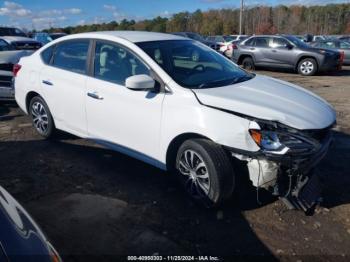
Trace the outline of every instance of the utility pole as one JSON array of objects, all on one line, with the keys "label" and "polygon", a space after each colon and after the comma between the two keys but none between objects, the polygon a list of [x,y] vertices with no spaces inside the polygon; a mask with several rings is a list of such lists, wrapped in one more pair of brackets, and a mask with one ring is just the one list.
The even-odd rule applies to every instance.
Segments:
[{"label": "utility pole", "polygon": [[241,0],[240,12],[239,23],[239,33],[241,36],[242,32],[242,24],[243,20],[242,22],[243,14],[243,0]]}]

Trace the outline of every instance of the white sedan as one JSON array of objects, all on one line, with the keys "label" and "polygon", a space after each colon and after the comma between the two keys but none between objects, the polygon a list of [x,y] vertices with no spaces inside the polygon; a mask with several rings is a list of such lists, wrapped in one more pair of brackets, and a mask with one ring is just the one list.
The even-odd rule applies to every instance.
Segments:
[{"label": "white sedan", "polygon": [[32,117],[34,127],[41,136],[51,138],[57,129],[91,140],[176,174],[189,194],[197,201],[209,207],[217,206],[232,195],[235,184],[235,176],[247,176],[255,186],[271,190],[276,195],[282,196],[288,205],[306,210],[316,204],[320,194],[318,177],[312,174],[313,167],[324,157],[331,140],[331,128],[335,121],[335,112],[327,102],[312,93],[292,84],[275,79],[246,72],[229,60],[201,43],[176,35],[146,32],[115,31],[78,34],[63,37],[48,44],[30,57],[22,58],[15,68],[15,98],[22,110]]}]

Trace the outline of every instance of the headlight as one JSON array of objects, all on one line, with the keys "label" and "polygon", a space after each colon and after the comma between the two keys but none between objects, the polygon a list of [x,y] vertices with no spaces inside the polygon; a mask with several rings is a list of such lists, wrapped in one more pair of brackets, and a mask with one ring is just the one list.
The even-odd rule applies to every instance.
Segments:
[{"label": "headlight", "polygon": [[265,131],[250,129],[250,134],[255,142],[263,149],[269,151],[280,151],[284,149],[285,147],[280,141],[279,137],[277,133],[273,131]]},{"label": "headlight", "polygon": [[294,134],[294,135],[284,131],[262,130],[254,129],[250,129],[249,132],[252,138],[256,143],[264,152],[282,155],[288,152],[294,154],[305,153],[310,152],[315,149],[314,145],[303,138],[299,136]]}]

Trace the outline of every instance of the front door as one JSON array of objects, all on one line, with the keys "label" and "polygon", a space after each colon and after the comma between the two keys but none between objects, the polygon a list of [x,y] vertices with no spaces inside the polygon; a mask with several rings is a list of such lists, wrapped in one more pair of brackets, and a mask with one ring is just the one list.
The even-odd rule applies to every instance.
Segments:
[{"label": "front door", "polygon": [[116,146],[119,151],[124,151],[132,156],[140,158],[144,161],[157,165],[157,161],[160,137],[160,126],[164,93],[160,93],[149,91],[135,91],[128,89],[125,85],[126,78],[134,75],[145,74],[150,75],[150,69],[138,57],[123,46],[108,42],[98,41],[97,40],[93,58],[94,64],[93,75],[87,79],[86,107],[89,136],[102,143],[112,146]]}]

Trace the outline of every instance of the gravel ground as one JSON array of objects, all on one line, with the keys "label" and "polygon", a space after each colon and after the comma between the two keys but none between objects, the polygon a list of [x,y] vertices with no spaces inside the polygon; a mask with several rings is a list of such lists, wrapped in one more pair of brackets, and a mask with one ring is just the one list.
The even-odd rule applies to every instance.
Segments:
[{"label": "gravel ground", "polygon": [[67,261],[118,261],[121,255],[206,255],[241,258],[248,256],[255,260],[261,258],[273,260],[296,261],[349,261],[350,257],[350,106],[350,67],[345,67],[343,71],[330,75],[320,75],[312,77],[304,77],[288,72],[259,71],[256,73],[269,75],[298,84],[318,94],[326,99],[336,108],[338,117],[338,126],[335,131],[335,142],[327,156],[317,168],[325,183],[324,202],[313,216],[307,216],[301,211],[288,210],[280,201],[261,191],[260,198],[261,204],[257,204],[255,190],[242,181],[233,198],[221,208],[216,210],[205,210],[192,203],[168,174],[141,162],[118,153],[105,149],[85,140],[62,133],[55,141],[45,141],[36,134],[31,126],[30,121],[13,103],[0,103],[0,184],[22,203],[42,227],[54,245]]}]

